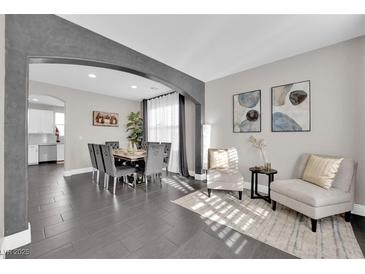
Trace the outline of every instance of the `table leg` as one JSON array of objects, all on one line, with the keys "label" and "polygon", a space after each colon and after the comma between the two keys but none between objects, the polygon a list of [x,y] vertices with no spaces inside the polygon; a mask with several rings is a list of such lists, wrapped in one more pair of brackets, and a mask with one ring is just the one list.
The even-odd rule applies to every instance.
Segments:
[{"label": "table leg", "polygon": [[255,194],[258,195],[258,173],[255,173]]},{"label": "table leg", "polygon": [[253,199],[254,195],[254,172],[251,172],[251,199]]}]

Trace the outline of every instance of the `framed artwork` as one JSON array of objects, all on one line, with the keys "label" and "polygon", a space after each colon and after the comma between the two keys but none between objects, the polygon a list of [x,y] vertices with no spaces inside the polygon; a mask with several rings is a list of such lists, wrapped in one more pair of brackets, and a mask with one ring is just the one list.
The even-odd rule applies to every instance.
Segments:
[{"label": "framed artwork", "polygon": [[119,115],[118,113],[108,112],[97,111],[93,111],[93,125],[96,126],[101,126],[118,127],[119,125]]},{"label": "framed artwork", "polygon": [[244,133],[261,132],[261,90],[252,91],[233,95],[233,133]]},{"label": "framed artwork", "polygon": [[272,86],[271,93],[272,119],[272,132],[307,132],[311,131],[311,91],[310,80],[299,82],[273,87]]}]

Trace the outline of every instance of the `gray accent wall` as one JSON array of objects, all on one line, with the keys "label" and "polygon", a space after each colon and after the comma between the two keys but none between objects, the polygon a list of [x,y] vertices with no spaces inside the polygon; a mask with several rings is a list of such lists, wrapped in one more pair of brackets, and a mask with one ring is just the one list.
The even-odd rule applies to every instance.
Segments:
[{"label": "gray accent wall", "polygon": [[[267,144],[267,153],[268,161],[272,163],[272,167],[278,170],[278,175],[274,178],[283,179],[293,177],[298,158],[303,153],[313,153],[343,156],[352,158],[359,162],[357,177],[355,203],[365,205],[365,168],[364,155],[365,125],[364,102],[365,86],[364,82],[365,70],[365,36],[313,51],[248,70],[206,83],[206,123],[212,125],[212,136],[211,143],[212,147],[235,147],[239,150],[240,168],[246,181],[250,181],[249,167],[262,164],[258,151],[248,142],[248,138],[252,135],[258,138],[264,138]],[[271,87],[304,80],[311,80],[311,104],[312,128],[311,132],[296,133],[282,132],[271,132]],[[232,133],[232,94],[261,89],[262,95],[262,133]],[[259,179],[262,184],[267,184],[267,179],[263,177]]]},{"label": "gray accent wall", "polygon": [[27,207],[28,192],[26,163],[27,155],[27,124],[26,119],[27,105],[26,101],[28,85],[28,64],[31,56],[33,62],[41,62],[46,57],[50,57],[46,61],[83,64],[87,61],[92,65],[117,69],[138,74],[160,82],[192,98],[196,106],[195,159],[195,173],[201,173],[201,126],[204,120],[204,92],[205,86],[203,82],[140,53],[54,15],[5,15],[5,21],[6,25],[5,34],[6,51],[5,62],[6,75],[5,80],[5,156],[6,160],[5,165],[5,236],[27,229],[28,220]]},{"label": "gray accent wall", "polygon": [[0,171],[0,247],[1,249],[4,233],[4,98],[5,92],[4,88],[5,68],[5,16],[0,14],[0,113]]}]

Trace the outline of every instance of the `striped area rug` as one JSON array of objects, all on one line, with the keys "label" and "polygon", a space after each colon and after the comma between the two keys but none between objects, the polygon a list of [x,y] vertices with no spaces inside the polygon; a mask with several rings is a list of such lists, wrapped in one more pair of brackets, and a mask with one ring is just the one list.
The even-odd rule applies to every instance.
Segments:
[{"label": "striped area rug", "polygon": [[343,216],[335,216],[322,219],[318,222],[316,234],[311,231],[311,227],[310,218],[278,204],[276,211],[272,211],[270,204],[260,199],[250,199],[248,194],[245,190],[242,201],[226,192],[220,191],[212,191],[211,198],[207,197],[206,191],[196,191],[174,201],[173,202],[198,214],[204,219],[208,219],[229,227],[253,238],[300,258],[314,259],[315,258],[334,258],[338,259],[347,258],[355,259],[364,257],[357,241],[350,223],[345,222]]}]

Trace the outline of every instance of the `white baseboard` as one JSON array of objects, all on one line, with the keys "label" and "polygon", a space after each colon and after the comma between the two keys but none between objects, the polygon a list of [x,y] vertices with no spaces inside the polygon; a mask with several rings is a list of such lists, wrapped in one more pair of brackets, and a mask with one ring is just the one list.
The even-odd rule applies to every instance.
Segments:
[{"label": "white baseboard", "polygon": [[31,226],[29,222],[28,224],[28,229],[8,236],[4,237],[2,245],[0,248],[1,252],[0,253],[0,258],[2,255],[4,259],[5,256],[4,252],[15,249],[28,244],[31,242]]},{"label": "white baseboard", "polygon": [[63,175],[66,177],[78,174],[86,173],[94,171],[92,167],[86,167],[88,168],[75,169],[64,171]]},{"label": "white baseboard", "polygon": [[200,180],[201,181],[206,180],[206,174],[205,173],[203,174],[194,174],[194,176],[195,180]]},{"label": "white baseboard", "polygon": [[358,204],[354,204],[353,209],[351,212],[356,215],[364,216],[365,218],[365,205]]}]

